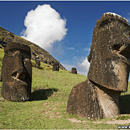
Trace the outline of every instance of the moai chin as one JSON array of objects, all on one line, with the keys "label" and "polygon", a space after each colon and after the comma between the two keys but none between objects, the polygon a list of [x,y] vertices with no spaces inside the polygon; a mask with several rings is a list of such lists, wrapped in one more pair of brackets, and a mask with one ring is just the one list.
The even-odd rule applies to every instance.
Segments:
[{"label": "moai chin", "polygon": [[1,93],[2,97],[8,100],[15,101],[25,101],[30,99],[31,91],[32,73],[32,65],[30,60],[31,58],[31,54],[30,47],[26,45],[18,43],[15,43],[11,42],[13,43],[8,43],[4,50],[4,55],[2,69],[2,83],[3,81]]},{"label": "moai chin", "polygon": [[129,73],[130,63],[130,42],[129,38],[130,34],[130,27],[128,21],[124,18],[116,14],[112,13],[106,13],[102,15],[102,16],[97,22],[95,29],[94,27],[91,49],[90,53],[88,57],[88,61],[90,62],[90,66],[88,74],[88,77],[86,81],[74,86],[69,96],[67,107],[67,112],[69,113],[73,113],[79,116],[88,118],[89,119],[94,119],[111,117],[115,117],[119,115],[120,114],[119,103],[119,97],[121,92],[123,92],[127,91]]}]

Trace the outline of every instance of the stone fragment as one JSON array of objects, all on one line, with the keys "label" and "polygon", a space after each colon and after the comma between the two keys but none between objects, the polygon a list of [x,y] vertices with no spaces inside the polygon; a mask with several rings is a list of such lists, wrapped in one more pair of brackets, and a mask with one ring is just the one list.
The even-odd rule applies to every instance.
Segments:
[{"label": "stone fragment", "polygon": [[4,50],[4,56],[2,64],[2,83],[2,88],[1,93],[2,97],[8,100],[15,101],[25,101],[30,99],[31,94],[31,90],[32,74],[32,67],[31,60],[30,62],[31,56],[30,47],[26,45],[18,43],[10,42],[12,43],[8,43]]}]

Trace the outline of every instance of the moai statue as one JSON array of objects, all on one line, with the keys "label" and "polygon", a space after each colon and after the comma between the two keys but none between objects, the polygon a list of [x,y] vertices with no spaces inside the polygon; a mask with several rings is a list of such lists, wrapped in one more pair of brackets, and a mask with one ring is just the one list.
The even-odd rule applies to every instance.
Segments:
[{"label": "moai statue", "polygon": [[53,71],[59,71],[59,66],[60,68],[59,63],[55,62],[54,64],[53,62]]},{"label": "moai statue", "polygon": [[36,63],[35,67],[39,69],[40,69],[40,61],[38,56],[36,56],[35,59],[35,63]]},{"label": "moai statue", "polygon": [[4,50],[4,55],[2,67],[2,87],[1,93],[2,97],[8,100],[15,101],[25,101],[30,99],[31,91],[32,73],[32,65],[30,60],[31,58],[31,54],[30,47],[26,45],[18,43],[10,42],[12,43],[8,43]]},{"label": "moai statue", "polygon": [[73,88],[69,96],[67,107],[67,112],[72,114],[73,113],[79,116],[84,117],[90,119],[106,118],[111,117],[115,117],[119,115],[120,113],[119,103],[119,99],[121,92],[123,92],[127,91],[128,84],[128,80],[130,65],[130,42],[129,38],[130,34],[130,27],[128,21],[124,18],[114,13],[106,13],[102,15],[102,16],[97,22],[96,26],[94,29],[92,42],[91,49],[90,53],[88,57],[88,61],[90,62],[90,66],[87,78],[87,80],[73,87]]},{"label": "moai statue", "polygon": [[76,74],[77,74],[77,69],[73,67],[71,70],[71,73]]}]

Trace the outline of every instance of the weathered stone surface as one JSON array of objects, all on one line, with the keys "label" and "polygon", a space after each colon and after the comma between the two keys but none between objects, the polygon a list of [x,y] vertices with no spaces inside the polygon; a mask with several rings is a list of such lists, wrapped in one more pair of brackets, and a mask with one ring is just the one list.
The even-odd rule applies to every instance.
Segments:
[{"label": "weathered stone surface", "polygon": [[130,50],[130,39],[129,41],[130,30],[129,23],[124,18],[117,16],[119,15],[115,15],[108,13],[107,13],[102,16],[100,20],[97,21],[97,24],[95,28],[94,27],[93,37],[90,54],[88,58],[90,62],[90,67],[88,75],[88,78],[94,82],[105,87],[109,89],[120,91],[127,91],[129,71],[129,66],[130,54],[129,56]]},{"label": "weathered stone surface", "polygon": [[1,93],[2,97],[8,100],[15,101],[25,101],[30,99],[31,91],[32,72],[32,67],[30,59],[31,59],[31,54],[30,47],[26,45],[18,43],[12,43],[14,42],[7,44],[7,45],[4,51],[5,52],[3,60],[2,69],[2,83],[3,81]]},{"label": "weathered stone surface", "polygon": [[79,116],[85,117],[89,119],[96,119],[101,118],[114,117],[120,114],[119,99],[121,92],[127,91],[128,81],[129,72],[130,66],[130,42],[129,38],[130,32],[130,27],[128,21],[122,17],[118,15],[111,13],[105,13],[101,18],[101,19],[97,21],[96,27],[94,28],[93,37],[90,53],[88,57],[88,61],[90,62],[90,66],[88,74],[88,78],[86,81],[74,86],[69,96],[67,107],[67,112],[73,114],[73,113]]},{"label": "weathered stone surface", "polygon": [[53,62],[53,71],[59,71],[59,63],[55,62],[54,64]]},{"label": "weathered stone surface", "polygon": [[69,96],[67,107],[67,112],[71,114],[75,114],[79,116],[80,117],[84,117],[88,119],[98,119],[103,118],[114,117],[120,114],[119,105],[119,100],[120,92],[118,91],[109,90],[106,88],[102,87],[99,85],[95,84],[88,79],[84,82],[80,83],[73,87],[73,88]]},{"label": "weathered stone surface", "polygon": [[35,59],[35,64],[36,62],[35,67],[39,69],[40,69],[40,60],[38,56],[36,56]]},{"label": "weathered stone surface", "polygon": [[99,105],[99,102],[97,96],[98,98],[97,93],[97,89],[94,84],[93,84],[88,80],[86,80],[86,81],[76,85],[77,86],[74,86],[69,96],[67,107],[67,112],[73,114],[75,114],[81,117],[84,117],[89,119],[92,118],[90,119],[95,119],[102,118],[103,116],[103,111]]},{"label": "weathered stone surface", "polygon": [[76,74],[77,74],[77,69],[73,67],[71,70],[71,73]]}]

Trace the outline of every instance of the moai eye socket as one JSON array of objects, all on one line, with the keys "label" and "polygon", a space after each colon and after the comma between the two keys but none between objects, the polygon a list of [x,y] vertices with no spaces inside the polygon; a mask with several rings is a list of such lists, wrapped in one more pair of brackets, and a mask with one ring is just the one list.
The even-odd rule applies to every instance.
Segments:
[{"label": "moai eye socket", "polygon": [[104,27],[108,26],[111,22],[110,20],[107,20],[103,21],[100,25],[101,28]]},{"label": "moai eye socket", "polygon": [[120,47],[123,45],[120,44],[116,44],[112,46],[112,49],[118,51],[119,51]]},{"label": "moai eye socket", "polygon": [[23,59],[24,64],[30,63],[30,59],[26,58]]}]

